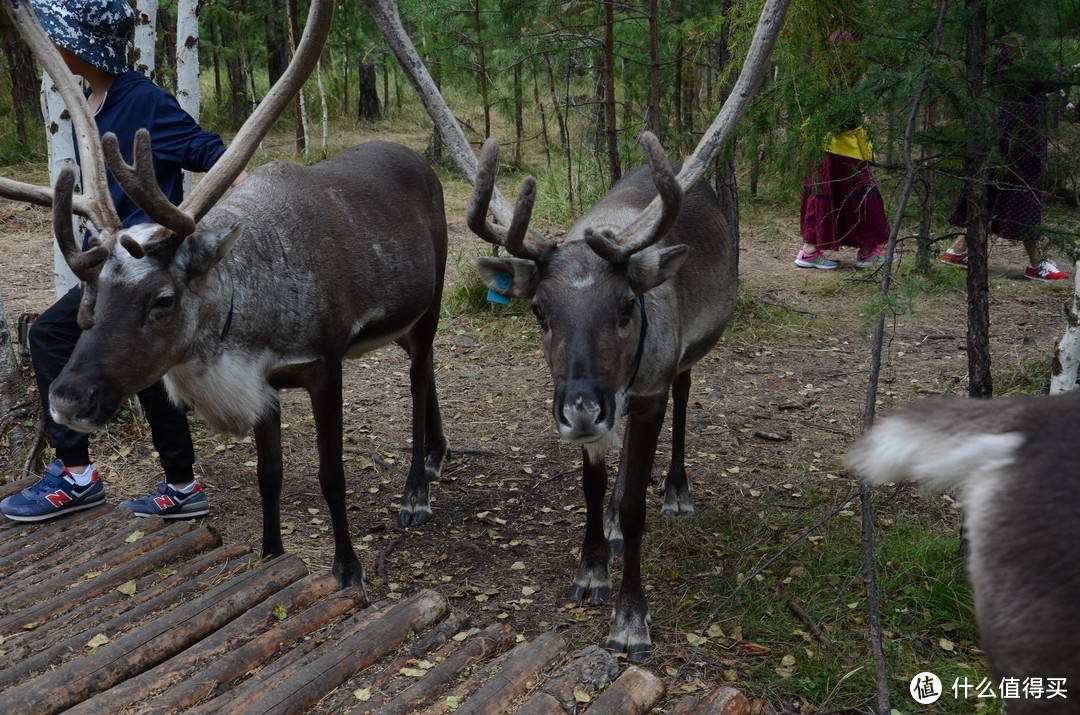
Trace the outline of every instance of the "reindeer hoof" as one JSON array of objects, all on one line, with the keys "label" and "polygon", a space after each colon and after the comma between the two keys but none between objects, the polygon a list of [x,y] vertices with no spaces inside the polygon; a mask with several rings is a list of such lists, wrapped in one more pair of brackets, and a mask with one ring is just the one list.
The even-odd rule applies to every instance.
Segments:
[{"label": "reindeer hoof", "polygon": [[580,604],[587,599],[590,604],[597,605],[601,605],[610,601],[612,592],[610,587],[600,586],[602,587],[589,588],[578,584],[574,584],[571,590],[571,599],[576,603]]},{"label": "reindeer hoof", "polygon": [[399,513],[399,525],[403,527],[419,526],[430,521],[433,515],[432,510],[428,507],[402,507]]}]

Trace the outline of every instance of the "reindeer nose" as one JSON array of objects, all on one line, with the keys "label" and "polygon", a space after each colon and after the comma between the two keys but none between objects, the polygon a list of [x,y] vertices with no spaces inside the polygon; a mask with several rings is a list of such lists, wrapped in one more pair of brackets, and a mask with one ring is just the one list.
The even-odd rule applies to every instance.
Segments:
[{"label": "reindeer nose", "polygon": [[593,435],[610,430],[613,426],[613,413],[609,391],[596,381],[569,381],[556,399],[554,415],[560,431],[566,436],[571,437]]}]

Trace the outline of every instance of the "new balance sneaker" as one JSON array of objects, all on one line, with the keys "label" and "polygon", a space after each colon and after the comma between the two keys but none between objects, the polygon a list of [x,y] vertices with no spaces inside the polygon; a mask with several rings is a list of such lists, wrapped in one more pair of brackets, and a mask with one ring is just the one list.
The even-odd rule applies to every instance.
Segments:
[{"label": "new balance sneaker", "polygon": [[164,482],[157,486],[155,492],[135,500],[120,502],[119,508],[131,509],[135,516],[144,517],[157,516],[166,519],[177,519],[192,518],[206,515],[209,511],[207,499],[201,489],[201,485],[196,482],[191,493],[183,493]]},{"label": "new balance sneaker", "polygon": [[1025,271],[1025,277],[1032,280],[1048,282],[1059,281],[1068,278],[1068,274],[1062,271],[1051,261],[1047,259],[1043,259],[1036,267],[1028,266]]},{"label": "new balance sneaker", "polygon": [[46,466],[43,477],[39,481],[17,494],[9,496],[0,502],[0,511],[8,518],[18,521],[42,521],[57,517],[67,513],[91,508],[105,503],[104,485],[96,469],[92,467],[91,482],[85,486],[79,486],[72,475],[59,459]]},{"label": "new balance sneaker", "polygon": [[[859,251],[856,256],[855,266],[858,268],[871,268],[878,267],[884,264],[887,253],[884,246],[878,246],[868,254],[864,254]],[[894,263],[898,261],[900,257],[899,253],[894,253],[892,260]]]},{"label": "new balance sneaker", "polygon": [[948,248],[940,257],[940,263],[947,265],[966,269],[968,266],[968,253],[966,250],[961,253],[954,252],[952,248]]},{"label": "new balance sneaker", "polygon": [[795,265],[806,268],[814,268],[824,270],[829,270],[836,269],[839,265],[837,261],[828,259],[823,252],[819,251],[812,253],[808,253],[800,249],[795,260]]}]

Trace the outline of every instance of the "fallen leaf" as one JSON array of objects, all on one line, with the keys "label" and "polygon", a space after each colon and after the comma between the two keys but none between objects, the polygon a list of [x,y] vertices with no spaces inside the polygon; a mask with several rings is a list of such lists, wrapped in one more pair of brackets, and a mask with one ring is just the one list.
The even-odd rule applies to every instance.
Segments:
[{"label": "fallen leaf", "polygon": [[133,543],[139,540],[145,536],[145,533],[137,530],[128,536],[125,540],[126,543]]},{"label": "fallen leaf", "polygon": [[40,620],[25,624],[23,627],[24,630],[33,630],[39,627],[45,623],[45,620]]},{"label": "fallen leaf", "polygon": [[273,610],[273,614],[276,619],[280,621],[285,620],[288,615],[287,610],[284,604],[279,603],[274,606]]},{"label": "fallen leaf", "polygon": [[591,702],[592,698],[579,686],[574,689],[573,693],[574,701],[577,703],[587,703]]},{"label": "fallen leaf", "polygon": [[399,670],[400,674],[408,677],[412,677],[419,678],[424,676],[427,672],[426,670],[419,668],[414,668],[406,667]]},{"label": "fallen leaf", "polygon": [[92,652],[109,642],[109,638],[103,633],[100,633],[93,636],[84,646]]},{"label": "fallen leaf", "polygon": [[361,702],[365,702],[371,699],[372,695],[370,688],[362,688],[354,691],[353,690],[353,694],[356,699]]},{"label": "fallen leaf", "polygon": [[939,641],[939,646],[944,650],[950,652],[954,651],[955,646],[953,642],[946,638],[942,637]]},{"label": "fallen leaf", "polygon": [[699,635],[692,633],[687,632],[686,635],[686,639],[690,646],[694,647],[698,647],[703,645],[707,643],[708,639]]},{"label": "fallen leaf", "polygon": [[118,586],[116,590],[125,595],[130,596],[135,594],[137,589],[136,581],[132,579]]},{"label": "fallen leaf", "polygon": [[455,696],[447,696],[445,700],[447,707],[451,710],[455,710],[459,708],[462,701],[462,696]]}]

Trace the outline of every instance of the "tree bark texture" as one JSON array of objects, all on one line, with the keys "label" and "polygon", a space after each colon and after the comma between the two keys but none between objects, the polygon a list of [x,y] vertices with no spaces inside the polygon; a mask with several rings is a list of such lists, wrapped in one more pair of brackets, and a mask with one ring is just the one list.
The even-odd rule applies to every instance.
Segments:
[{"label": "tree bark texture", "polygon": [[360,78],[359,103],[359,118],[368,121],[378,121],[381,117],[378,93],[376,68],[374,63],[366,62],[361,65]]}]

